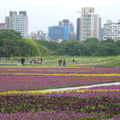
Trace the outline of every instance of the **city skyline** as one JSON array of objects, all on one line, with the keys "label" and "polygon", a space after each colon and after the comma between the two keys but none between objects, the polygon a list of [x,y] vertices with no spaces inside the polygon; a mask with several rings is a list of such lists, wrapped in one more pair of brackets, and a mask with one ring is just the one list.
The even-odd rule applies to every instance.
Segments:
[{"label": "city skyline", "polygon": [[90,0],[84,0],[86,1],[80,0],[75,0],[67,1],[69,0],[64,1],[62,0],[59,2],[55,0],[47,1],[48,0],[41,1],[43,0],[24,0],[26,1],[20,0],[3,0],[1,1],[0,14],[0,23],[5,22],[5,16],[8,16],[10,11],[27,11],[27,13],[29,20],[29,33],[32,32],[34,32],[38,30],[42,30],[47,33],[48,31],[48,27],[56,25],[58,25],[58,21],[65,19],[68,19],[74,24],[75,30],[76,33],[76,25],[77,17],[78,19],[81,15],[82,14],[78,12],[82,10],[80,9],[83,7],[94,7],[97,15],[98,13],[102,20],[102,26],[103,28],[103,24],[106,23],[107,20],[110,19],[115,22],[117,22],[120,18],[118,15],[119,15],[119,5],[120,1],[116,0],[115,1],[111,1],[105,0],[107,1],[100,0],[102,1]]}]

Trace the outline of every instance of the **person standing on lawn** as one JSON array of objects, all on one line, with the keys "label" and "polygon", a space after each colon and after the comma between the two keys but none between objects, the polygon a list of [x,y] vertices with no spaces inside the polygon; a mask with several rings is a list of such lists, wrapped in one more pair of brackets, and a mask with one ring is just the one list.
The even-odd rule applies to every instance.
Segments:
[{"label": "person standing on lawn", "polygon": [[66,61],[67,60],[63,59],[63,66],[66,66]]},{"label": "person standing on lawn", "polygon": [[58,63],[60,67],[62,63],[62,59],[59,59],[58,62]]},{"label": "person standing on lawn", "polygon": [[25,59],[23,57],[21,60],[21,64],[24,65]]}]

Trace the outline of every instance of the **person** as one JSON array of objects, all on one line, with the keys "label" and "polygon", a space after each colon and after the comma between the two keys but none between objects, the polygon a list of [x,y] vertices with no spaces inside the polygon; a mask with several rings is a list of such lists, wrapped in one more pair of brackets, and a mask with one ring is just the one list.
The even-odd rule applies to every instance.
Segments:
[{"label": "person", "polygon": [[75,63],[78,63],[78,60],[76,58]]},{"label": "person", "polygon": [[36,62],[36,64],[41,64],[41,59],[38,59]]},{"label": "person", "polygon": [[58,62],[58,63],[60,67],[62,63],[62,59],[59,59]]},{"label": "person", "polygon": [[21,60],[21,64],[24,65],[25,59],[23,57]]},{"label": "person", "polygon": [[21,61],[22,60],[18,59],[18,65],[21,65]]},{"label": "person", "polygon": [[75,62],[74,58],[72,61],[73,62]]},{"label": "person", "polygon": [[92,59],[90,59],[90,62],[92,62]]},{"label": "person", "polygon": [[40,60],[42,65],[42,58]]},{"label": "person", "polygon": [[30,64],[32,64],[32,59],[30,57]]},{"label": "person", "polygon": [[37,63],[37,59],[35,57],[34,62],[35,65]]},{"label": "person", "polygon": [[63,59],[63,66],[66,66],[66,61],[67,60]]}]

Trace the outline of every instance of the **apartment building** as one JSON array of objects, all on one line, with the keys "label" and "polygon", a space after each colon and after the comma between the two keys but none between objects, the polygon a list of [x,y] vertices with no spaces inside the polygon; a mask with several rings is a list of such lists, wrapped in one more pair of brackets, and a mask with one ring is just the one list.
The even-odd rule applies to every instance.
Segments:
[{"label": "apartment building", "polygon": [[95,14],[95,11],[93,7],[83,7],[81,12],[81,16],[78,20],[77,18],[77,30],[80,30],[76,32],[78,33],[77,38],[80,40],[78,41],[83,41],[87,39],[88,38],[98,38],[98,39],[100,38],[100,34],[101,20],[98,14]]},{"label": "apartment building", "polygon": [[10,13],[8,17],[7,15],[5,19],[6,29],[12,29],[21,33],[21,36],[26,37],[28,37],[28,17],[26,11],[19,11],[19,13],[18,15],[16,11],[10,11]]},{"label": "apartment building", "polygon": [[115,41],[120,40],[120,20],[117,22],[112,22],[112,20],[107,20],[107,21],[104,25],[104,31],[103,36],[103,40],[107,40],[109,38],[113,39]]}]

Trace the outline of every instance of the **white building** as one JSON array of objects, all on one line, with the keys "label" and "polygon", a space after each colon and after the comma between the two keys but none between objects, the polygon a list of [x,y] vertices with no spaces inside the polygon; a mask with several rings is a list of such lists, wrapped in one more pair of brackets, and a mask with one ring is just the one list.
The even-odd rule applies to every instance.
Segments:
[{"label": "white building", "polygon": [[111,20],[107,20],[107,21],[104,25],[104,29],[103,40],[107,40],[109,38],[113,39],[115,41],[120,40],[120,20],[117,22],[112,22]]},{"label": "white building", "polygon": [[10,15],[5,18],[6,29],[15,29],[13,30],[17,31],[21,33],[21,36],[26,37],[28,37],[28,17],[26,13],[26,11],[19,11],[19,15],[18,16],[16,11],[10,11]]},{"label": "white building", "polygon": [[81,21],[79,22],[78,20],[79,26],[80,29],[78,29],[78,27],[77,25],[77,30],[79,30],[79,31],[76,32],[79,33],[80,36],[76,37],[79,38],[79,41],[83,41],[87,39],[88,38],[95,38],[99,39],[100,37],[101,20],[98,14],[95,14],[94,9],[93,7],[83,7],[81,12],[81,16],[80,19],[77,19]]}]

